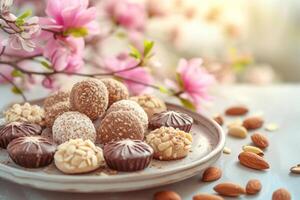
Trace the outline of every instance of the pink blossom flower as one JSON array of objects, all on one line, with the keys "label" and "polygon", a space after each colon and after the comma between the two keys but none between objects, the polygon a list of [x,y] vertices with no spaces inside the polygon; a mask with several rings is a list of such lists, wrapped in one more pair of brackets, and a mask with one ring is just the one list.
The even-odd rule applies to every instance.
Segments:
[{"label": "pink blossom flower", "polygon": [[108,15],[118,24],[129,30],[136,30],[141,31],[144,29],[146,18],[146,10],[144,6],[144,5],[138,3],[134,3],[127,0],[108,0],[105,9]]},{"label": "pink blossom flower", "polygon": [[[9,67],[11,66],[1,64],[0,67],[0,73],[10,80],[12,80],[13,79],[11,75],[11,73],[13,70],[13,68]],[[0,75],[0,83],[6,83],[7,81],[4,77]]]},{"label": "pink blossom flower", "polygon": [[80,28],[84,28],[90,32],[88,33],[94,34],[98,31],[98,27],[95,21],[97,11],[95,7],[88,8],[89,1],[87,0],[48,0],[46,11],[48,18],[41,19],[44,28],[50,29],[54,31],[67,31],[73,29]]},{"label": "pink blossom flower", "polygon": [[[123,78],[125,83],[129,90],[133,95],[137,95],[143,92],[145,92],[148,87],[144,85],[136,83],[135,82],[135,81],[140,82],[147,84],[151,84],[153,81],[153,79],[150,74],[147,70],[146,68],[139,67],[134,69],[117,73],[116,75]],[[112,57],[104,59],[104,64],[105,68],[109,71],[116,71],[125,70],[133,67],[137,65],[138,63],[136,60],[130,57],[126,54],[120,54],[120,55],[116,57]],[[133,81],[127,80],[125,79],[129,79],[133,80]]]},{"label": "pink blossom flower", "polygon": [[181,83],[180,84],[183,93],[180,96],[183,98],[190,100],[196,107],[199,111],[202,100],[210,100],[211,98],[208,93],[209,86],[213,84],[215,80],[213,76],[207,72],[205,68],[201,67],[202,61],[203,60],[199,58],[195,58],[190,60],[182,59],[178,62],[177,72]]},{"label": "pink blossom flower", "polygon": [[7,12],[12,5],[13,4],[13,0],[0,0],[0,13],[4,13]]},{"label": "pink blossom flower", "polygon": [[78,71],[83,65],[83,59],[82,61],[84,46],[84,42],[83,38],[77,38],[71,37],[63,38],[65,37],[62,38],[49,40],[46,45],[44,52],[44,56],[49,59],[52,65],[52,68],[56,71],[62,71],[71,72]]}]

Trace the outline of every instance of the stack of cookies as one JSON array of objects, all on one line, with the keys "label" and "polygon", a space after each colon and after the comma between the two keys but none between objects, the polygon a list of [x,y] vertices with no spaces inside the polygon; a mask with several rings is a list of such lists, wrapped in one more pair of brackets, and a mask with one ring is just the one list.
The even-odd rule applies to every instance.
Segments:
[{"label": "stack of cookies", "polygon": [[68,174],[78,174],[91,172],[101,167],[107,167],[119,171],[131,172],[145,169],[150,163],[153,158],[162,161],[167,161],[185,158],[188,154],[192,145],[192,135],[189,133],[193,124],[193,119],[186,114],[168,110],[164,102],[155,96],[145,95],[130,97],[128,90],[124,84],[113,79],[108,78],[104,79],[89,79],[76,83],[70,91],[58,91],[50,95],[45,99],[43,107],[27,103],[23,105],[15,104],[5,112],[7,124],[0,126],[0,147],[6,148],[12,160],[20,166],[28,168],[35,168],[47,166],[54,160],[56,167],[62,172]]}]

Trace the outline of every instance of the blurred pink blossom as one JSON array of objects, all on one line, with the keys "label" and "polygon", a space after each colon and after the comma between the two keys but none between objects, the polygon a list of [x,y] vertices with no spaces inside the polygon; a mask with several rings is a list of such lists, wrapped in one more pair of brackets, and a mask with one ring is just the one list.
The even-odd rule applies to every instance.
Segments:
[{"label": "blurred pink blossom", "polygon": [[93,34],[97,33],[98,29],[97,23],[94,21],[96,17],[97,12],[95,7],[88,8],[89,1],[87,0],[48,0],[46,9],[46,13],[48,17],[41,19],[44,28],[49,29],[53,31],[66,31],[75,28],[86,28],[89,32],[89,33]]},{"label": "blurred pink blossom", "polygon": [[214,77],[210,74],[207,72],[205,68],[201,67],[202,63],[202,59],[200,58],[193,58],[195,59],[188,60],[184,59],[180,59],[180,60],[177,67],[177,73],[179,77],[181,83],[179,83],[181,88],[183,92],[180,96],[189,100],[195,105],[198,110],[200,109],[201,104],[202,100],[211,100],[211,98],[208,93],[208,89],[215,81]]},{"label": "blurred pink blossom", "polygon": [[84,64],[82,59],[83,57],[84,43],[84,39],[82,38],[67,37],[67,38],[63,37],[62,38],[49,40],[47,44],[46,45],[44,52],[44,56],[49,59],[52,65],[52,68],[56,71],[62,71],[71,72],[78,71],[83,65]]},{"label": "blurred pink blossom", "polygon": [[[0,67],[0,73],[4,75],[4,76],[10,80],[12,80],[11,72],[13,71],[13,68],[9,67],[11,66],[1,64]],[[0,83],[5,83],[7,82],[0,74]]]},{"label": "blurred pink blossom", "polygon": [[108,0],[105,9],[108,15],[118,24],[129,30],[135,30],[142,31],[144,28],[146,20],[146,10],[144,5],[143,4],[130,2],[129,0]]},{"label": "blurred pink blossom", "polygon": [[[124,82],[130,91],[133,95],[137,95],[145,91],[148,87],[144,85],[135,83],[133,82],[138,81],[147,84],[151,84],[153,81],[153,79],[149,72],[148,72],[146,68],[139,67],[134,69],[117,73],[116,75],[121,77],[125,79],[128,79],[135,80],[133,81],[126,80],[124,80]],[[104,65],[107,70],[112,71],[118,71],[127,69],[135,66],[139,63],[136,60],[128,56],[128,54],[120,54],[120,55],[116,57],[112,57],[104,59]]]}]

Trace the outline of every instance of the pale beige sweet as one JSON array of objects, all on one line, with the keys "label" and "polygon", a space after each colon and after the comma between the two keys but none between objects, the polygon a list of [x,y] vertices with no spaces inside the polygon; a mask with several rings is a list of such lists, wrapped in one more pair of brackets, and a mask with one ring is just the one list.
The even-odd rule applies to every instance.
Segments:
[{"label": "pale beige sweet", "polygon": [[106,144],[113,141],[118,141],[124,139],[133,139],[142,140],[144,137],[144,129],[142,124],[138,117],[132,112],[128,111],[115,111],[117,112],[112,112],[106,115],[104,119],[102,120],[100,125],[97,129],[97,142],[102,144]]},{"label": "pale beige sweet", "polygon": [[185,132],[178,129],[174,129],[173,127],[160,127],[160,128],[150,132],[146,137],[146,142],[152,147],[154,151],[154,155],[152,156],[156,159],[161,160],[175,160],[183,158],[187,156],[191,147],[193,139],[191,134]]},{"label": "pale beige sweet", "polygon": [[103,155],[103,150],[99,147],[95,146],[93,142],[89,140],[76,139],[74,140],[72,139],[58,146],[58,148],[54,156],[54,161],[57,168],[64,173],[69,174],[77,174],[90,172],[95,170],[100,167],[105,165],[105,161]]},{"label": "pale beige sweet", "polygon": [[148,117],[146,113],[143,109],[137,102],[130,100],[120,100],[111,105],[109,109],[107,110],[107,114],[118,111],[127,111],[131,112],[136,116],[138,117],[142,124],[144,128],[144,132],[147,130],[148,126]]},{"label": "pale beige sweet", "polygon": [[94,126],[91,120],[85,115],[81,113],[74,111],[69,111],[71,112],[66,112],[59,116],[54,122],[52,129],[53,138],[54,142],[58,143],[59,144],[63,143],[71,139],[76,139],[80,138],[84,140],[88,139],[95,143],[96,137],[96,131]]},{"label": "pale beige sweet", "polygon": [[45,114],[44,109],[37,105],[31,105],[28,103],[26,103],[22,105],[18,104],[15,104],[8,109],[8,110],[4,112],[6,122],[13,122],[17,121],[22,122],[27,122],[34,123],[42,125],[44,124],[44,120]]},{"label": "pale beige sweet", "polygon": [[75,84],[72,89],[70,95],[70,100],[71,110],[74,110],[82,113],[88,116],[91,120],[95,120],[99,117],[103,116],[108,106],[108,92],[106,87],[103,82],[97,79],[89,79],[81,81]]},{"label": "pale beige sweet", "polygon": [[150,132],[146,137],[146,141],[154,150],[154,157],[155,159],[164,160],[175,160],[183,158],[187,156],[191,148],[192,142],[192,135],[178,129],[174,129],[173,127],[162,127],[160,128]]},{"label": "pale beige sweet", "polygon": [[60,90],[62,91],[58,91],[51,94],[45,99],[43,106],[45,110],[46,110],[51,107],[58,103],[63,102],[68,102],[69,100],[70,95],[70,91],[66,91]]},{"label": "pale beige sweet", "polygon": [[47,127],[52,127],[54,122],[57,117],[66,112],[70,111],[70,103],[68,101],[65,101],[57,103],[45,110],[45,123]]},{"label": "pale beige sweet", "polygon": [[105,85],[108,91],[109,97],[109,104],[108,106],[112,105],[115,102],[119,101],[123,99],[128,99],[129,97],[129,92],[126,86],[122,83],[121,82],[111,78],[104,78],[106,79],[101,79],[101,80]]},{"label": "pale beige sweet", "polygon": [[136,96],[131,97],[130,99],[135,101],[144,109],[147,114],[149,119],[151,119],[152,116],[157,113],[160,113],[167,110],[166,103],[165,105],[164,101],[163,101],[156,97],[151,95],[145,94],[144,95]]}]

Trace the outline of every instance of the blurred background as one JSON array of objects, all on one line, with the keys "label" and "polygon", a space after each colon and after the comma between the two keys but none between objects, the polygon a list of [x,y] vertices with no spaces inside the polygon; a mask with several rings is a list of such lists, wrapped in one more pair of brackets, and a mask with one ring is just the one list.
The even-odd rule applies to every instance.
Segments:
[{"label": "blurred background", "polygon": [[[267,84],[281,82],[300,82],[300,1],[294,0],[281,1],[277,0],[208,0],[204,1],[198,0],[142,0],[134,1],[143,5],[147,10],[148,15],[144,33],[146,37],[156,41],[156,55],[165,74],[175,69],[178,59],[182,57],[190,58],[195,57],[202,57],[208,70],[215,74],[218,80],[222,83],[227,84],[239,82],[258,84]],[[120,39],[123,35],[119,32],[119,37],[110,38],[101,45],[107,46],[101,50],[103,55],[109,55],[117,51],[124,44],[124,40]],[[45,7],[43,0],[16,0],[17,5],[15,9],[20,11],[39,6]],[[101,4],[101,1],[95,0],[91,3],[95,5]],[[36,13],[41,15],[44,13]]]}]

